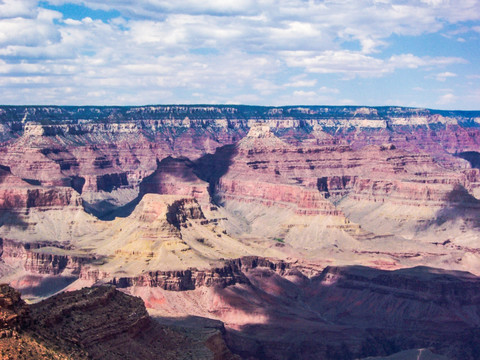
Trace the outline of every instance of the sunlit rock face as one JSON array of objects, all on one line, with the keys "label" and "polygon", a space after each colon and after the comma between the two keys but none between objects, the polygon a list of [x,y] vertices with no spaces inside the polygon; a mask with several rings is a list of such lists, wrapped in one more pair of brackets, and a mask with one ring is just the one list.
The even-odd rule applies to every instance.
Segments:
[{"label": "sunlit rock face", "polygon": [[[229,347],[242,356],[256,358],[356,358],[421,353],[421,349],[446,358],[476,358],[477,351],[471,344],[476,340],[477,277],[480,273],[480,113],[402,108],[330,107],[155,106],[141,107],[9,107],[0,112],[0,279],[18,289],[28,301],[40,300],[63,290],[73,290],[97,284],[110,284],[141,297],[150,310],[165,317],[180,314],[224,321]],[[451,325],[459,335],[448,338],[445,330]]]}]

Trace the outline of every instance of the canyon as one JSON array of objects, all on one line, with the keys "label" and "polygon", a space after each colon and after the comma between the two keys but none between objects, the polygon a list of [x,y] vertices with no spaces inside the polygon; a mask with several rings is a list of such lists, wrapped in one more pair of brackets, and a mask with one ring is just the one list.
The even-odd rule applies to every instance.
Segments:
[{"label": "canyon", "polygon": [[[113,304],[135,308],[156,329],[173,329],[179,345],[188,330],[205,341],[196,347],[198,358],[233,359],[345,359],[414,356],[429,358],[478,359],[480,286],[480,111],[446,111],[393,107],[338,107],[316,106],[288,107],[175,105],[169,106],[109,107],[0,106],[0,280],[20,292],[34,318],[43,305],[58,309],[58,331],[70,334],[72,324],[63,324],[64,303],[92,296],[92,305],[78,308],[90,313],[107,293]],[[121,345],[108,340],[103,348],[89,337],[73,345],[78,357],[99,355]],[[130,344],[140,341],[143,359],[151,356],[146,328],[133,330],[126,325],[120,330]],[[111,327],[93,322],[79,312],[74,317],[111,340]],[[43,349],[49,346],[44,341],[35,345]],[[19,302],[18,294],[5,290]],[[204,342],[217,346],[213,352]]]}]

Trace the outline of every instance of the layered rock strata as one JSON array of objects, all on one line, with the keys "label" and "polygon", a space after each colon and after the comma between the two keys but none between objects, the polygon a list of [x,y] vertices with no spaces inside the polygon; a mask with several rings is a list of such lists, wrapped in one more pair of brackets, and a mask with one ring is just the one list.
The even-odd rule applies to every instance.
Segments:
[{"label": "layered rock strata", "polygon": [[51,358],[56,359],[116,359],[120,358],[131,359],[187,359],[192,352],[194,357],[231,360],[237,359],[226,346],[222,336],[223,327],[189,331],[189,336],[183,328],[160,325],[149,316],[142,301],[138,298],[126,295],[110,287],[88,288],[55,296],[47,300],[32,306],[27,306],[21,301],[18,292],[3,284],[0,288],[0,316],[3,333],[14,332],[14,336],[0,338],[0,349],[2,358],[23,359]]}]

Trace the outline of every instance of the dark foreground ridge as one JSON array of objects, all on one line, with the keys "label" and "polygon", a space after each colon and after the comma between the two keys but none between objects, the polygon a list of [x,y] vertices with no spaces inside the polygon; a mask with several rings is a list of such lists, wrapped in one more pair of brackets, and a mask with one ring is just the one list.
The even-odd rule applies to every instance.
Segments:
[{"label": "dark foreground ridge", "polygon": [[20,297],[19,293],[7,285],[0,285],[0,359],[7,359],[160,359],[185,359],[190,358],[239,359],[228,350],[223,339],[224,329],[220,322],[214,326],[210,325],[208,329],[192,331],[188,334],[181,328],[160,325],[149,316],[141,299],[123,293],[110,286],[93,287],[57,295],[32,306],[26,305]]}]

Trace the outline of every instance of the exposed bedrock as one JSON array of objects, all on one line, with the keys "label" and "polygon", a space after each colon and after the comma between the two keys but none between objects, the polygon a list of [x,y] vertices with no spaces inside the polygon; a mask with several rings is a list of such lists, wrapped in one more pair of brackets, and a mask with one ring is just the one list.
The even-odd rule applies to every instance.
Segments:
[{"label": "exposed bedrock", "polygon": [[6,285],[0,285],[0,349],[2,358],[17,359],[45,358],[70,360],[85,359],[156,359],[161,358],[166,360],[188,358],[188,354],[194,354],[195,358],[222,360],[240,359],[231,353],[224,341],[225,330],[221,323],[210,322],[209,326],[194,328],[183,328],[179,326],[162,325],[149,316],[141,299],[123,293],[110,286],[88,288],[56,295],[35,305],[25,305],[16,291]]},{"label": "exposed bedrock", "polygon": [[[81,265],[80,279],[91,283],[99,281],[112,283],[140,295],[158,311],[167,311],[175,303],[175,311],[213,317],[226,322],[229,346],[243,357],[285,359],[295,356],[302,359],[326,358],[335,359],[342,355],[346,359],[385,355],[408,349],[428,347],[435,353],[442,354],[454,359],[474,359],[477,354],[472,342],[477,334],[475,329],[479,326],[480,280],[471,274],[422,267],[391,272],[361,267],[327,267],[323,271],[300,264],[257,257],[247,257],[226,262],[224,266],[209,270],[163,271],[151,272],[134,277],[112,277],[108,274],[95,273],[90,264]],[[112,327],[94,329],[95,337],[85,336],[87,347],[98,340],[110,342]],[[52,257],[48,267],[43,256],[30,271],[49,271],[54,274],[60,267]],[[3,254],[19,256],[33,249],[3,242]],[[51,327],[68,320],[69,310],[61,310],[62,317],[48,317]],[[109,306],[100,300],[86,309]],[[37,251],[49,244],[39,244]],[[81,304],[74,309],[84,309]]]},{"label": "exposed bedrock", "polygon": [[[229,161],[228,169],[219,181],[219,190],[227,196],[235,194],[249,196],[249,191],[254,192],[256,182],[286,185],[295,185],[300,189],[305,188],[320,191],[324,198],[336,201],[349,194],[369,201],[383,201],[389,196],[393,202],[411,201],[412,203],[433,200],[444,201],[447,194],[455,184],[464,184],[468,181],[465,176],[443,169],[426,154],[409,154],[390,146],[368,146],[356,151],[346,145],[328,146],[294,146],[286,144],[272,134],[270,128],[260,127],[253,127],[250,132],[236,147],[236,151]],[[234,183],[252,184],[249,190],[242,186],[237,190],[232,184]],[[256,192],[251,198],[263,198]]]},{"label": "exposed bedrock", "polygon": [[470,192],[473,195],[478,199],[480,199],[480,169],[469,169],[464,171],[464,173],[468,180],[465,186]]},{"label": "exposed bedrock", "polygon": [[11,337],[18,331],[27,326],[31,323],[30,311],[23,300],[22,300],[19,292],[5,284],[0,284],[0,338]]},{"label": "exposed bedrock", "polygon": [[249,280],[244,274],[244,272],[259,267],[264,267],[283,275],[291,268],[291,264],[278,260],[272,260],[259,257],[246,257],[238,259],[227,260],[224,266],[207,270],[191,269],[180,271],[159,271],[151,272],[134,277],[115,277],[108,281],[109,275],[87,268],[80,274],[80,278],[94,282],[101,280],[106,281],[120,288],[127,288],[132,286],[158,288],[171,291],[183,291],[192,290],[203,287],[217,287],[224,288],[228,286],[239,284],[249,284]]},{"label": "exposed bedrock", "polygon": [[0,209],[7,210],[21,210],[31,208],[42,208],[46,209],[58,207],[59,208],[69,206],[81,206],[81,201],[74,190],[70,188],[57,188],[55,189],[0,189],[1,196],[0,199]]},{"label": "exposed bedrock", "polygon": [[[194,165],[188,158],[174,158],[169,156],[159,161],[157,159],[157,166],[155,171],[141,180],[136,189],[128,185],[126,174],[109,174],[96,177],[97,189],[112,192],[112,198],[108,199],[104,195],[95,197],[92,192],[90,195],[93,199],[86,202],[86,209],[97,217],[110,220],[117,216],[126,216],[130,215],[146,194],[152,194],[182,196],[186,198],[193,198],[204,204],[210,204],[209,184],[199,178],[194,172]],[[172,209],[169,213],[169,218],[174,224],[179,222],[174,218],[178,215],[174,214],[175,207],[172,204]],[[132,190],[125,195],[121,191],[112,191],[123,187],[128,187]],[[87,188],[91,188],[88,184],[93,182],[87,178]],[[103,189],[98,189],[101,183]]]},{"label": "exposed bedrock", "polygon": [[190,196],[204,202],[209,202],[208,183],[199,179],[195,173],[194,164],[186,158],[175,158],[169,157],[157,162],[157,170],[149,176],[143,179],[140,185],[140,196],[148,193],[161,194]]},{"label": "exposed bedrock", "polygon": [[167,206],[166,219],[168,223],[169,223],[178,229],[180,229],[181,226],[186,227],[186,221],[189,219],[206,219],[200,207],[197,202],[190,199],[182,199],[175,201]]},{"label": "exposed bedrock", "polygon": [[[457,242],[457,234],[466,229],[462,246],[474,248],[470,240],[477,230],[472,230],[477,206],[450,200],[456,186],[463,186],[469,194],[478,197],[478,169],[447,170],[425,152],[406,151],[398,143],[385,139],[375,145],[344,142],[351,132],[360,132],[379,123],[368,115],[356,113],[363,119],[351,119],[352,129],[343,128],[336,135],[315,119],[302,122],[296,119],[274,120],[251,119],[241,126],[224,124],[216,120],[209,125],[207,119],[179,122],[174,119],[169,122],[170,130],[151,134],[152,129],[132,122],[117,126],[73,124],[79,128],[85,125],[85,131],[64,131],[54,136],[47,136],[33,127],[5,148],[6,160],[16,182],[4,186],[7,211],[12,211],[14,204],[23,215],[4,217],[6,222],[23,221],[28,224],[29,238],[41,233],[39,240],[48,240],[52,236],[71,241],[78,233],[85,249],[101,248],[101,254],[120,258],[145,256],[150,262],[141,269],[157,270],[149,264],[159,259],[149,255],[166,251],[177,264],[185,260],[205,258],[203,265],[210,261],[249,254],[264,254],[261,246],[268,246],[268,256],[292,256],[297,251],[306,251],[320,259],[341,256],[347,259],[352,249],[359,250],[354,254],[368,254],[373,265],[375,250],[393,258],[400,253],[396,236],[407,239],[406,253],[442,254],[441,249],[421,251],[413,242],[418,232],[441,231],[450,226],[456,233],[431,234],[421,239],[430,242]],[[130,217],[145,195],[193,197],[201,206],[170,202],[163,221],[134,227],[135,218]],[[176,155],[183,145],[177,141],[188,132],[194,141],[210,138],[218,131],[222,134],[242,133],[243,138],[235,143],[222,146],[220,139],[202,154],[198,152],[190,159]],[[30,176],[24,180],[13,174],[21,169],[15,160],[23,148],[35,150],[31,171],[41,173],[44,165],[58,172],[54,176],[49,171],[40,177]],[[77,209],[71,223],[47,227],[60,221],[60,215],[48,211],[68,207]],[[458,268],[471,266],[452,257],[438,259]],[[467,206],[468,214],[454,218],[442,210],[452,208],[460,214]],[[378,262],[393,267],[403,260],[381,258]],[[20,233],[4,228],[1,236],[16,239]],[[27,209],[45,209],[46,215],[29,216]],[[60,165],[73,159],[79,164],[62,170]],[[344,118],[333,121],[333,127],[349,123]],[[385,251],[388,241],[397,244],[395,250]],[[101,221],[125,218],[124,224]],[[80,210],[82,206],[97,218],[89,217]],[[154,128],[166,130],[161,120]],[[111,238],[111,251],[103,242]],[[329,253],[310,252],[327,248]],[[68,179],[68,185],[53,184]],[[231,237],[242,237],[234,245]],[[166,240],[170,235],[175,239],[171,243]],[[417,263],[429,263],[426,257]],[[385,127],[377,132],[391,131]],[[297,115],[306,113],[297,109]],[[191,263],[178,267],[188,268]],[[139,217],[150,218],[147,213]],[[470,262],[475,264],[476,254]]]},{"label": "exposed bedrock", "polygon": [[13,211],[24,211],[30,208],[39,208],[43,209],[60,208],[72,206],[81,206],[81,200],[78,194],[74,189],[67,187],[56,187],[50,188],[41,186],[19,178],[15,176],[10,172],[8,166],[3,169],[0,168],[0,210]]},{"label": "exposed bedrock", "polygon": [[248,282],[247,280],[239,270],[233,267],[225,266],[227,267],[201,271],[196,269],[181,271],[159,271],[147,274],[134,278],[115,278],[110,282],[120,288],[127,288],[132,286],[157,287],[165,290],[176,291],[180,291],[193,290],[199,287],[204,286],[210,287],[215,286],[225,287],[231,285]]},{"label": "exposed bedrock", "polygon": [[0,239],[0,258],[5,264],[13,265],[21,263],[24,270],[35,274],[54,275],[62,275],[65,271],[65,275],[78,277],[83,266],[88,264],[97,258],[93,255],[77,256],[68,254],[67,250],[69,250],[68,246],[63,246],[57,242],[21,243],[6,239]]},{"label": "exposed bedrock", "polygon": [[228,262],[222,270],[178,272],[158,273],[133,279],[113,280],[117,285],[140,296],[159,314],[192,314],[219,319],[226,323],[228,346],[244,358],[290,359],[294,357],[301,359],[353,359],[371,356],[385,356],[409,349],[429,348],[434,354],[441,354],[453,359],[475,359],[479,353],[474,341],[479,337],[480,279],[472,274],[424,267],[387,271],[358,266],[328,267],[322,271],[302,264],[255,257],[248,257]]},{"label": "exposed bedrock", "polygon": [[222,179],[217,188],[217,194],[223,201],[234,200],[245,202],[259,203],[270,207],[285,208],[294,208],[296,214],[302,215],[328,215],[337,216],[342,215],[341,211],[337,209],[317,191],[296,186],[262,182]]},{"label": "exposed bedrock", "polygon": [[[474,169],[457,172],[446,169],[426,153],[409,153],[389,143],[365,146],[358,149],[348,145],[329,142],[318,144],[306,139],[298,144],[289,143],[275,135],[269,126],[255,125],[244,138],[233,147],[220,148],[216,153],[204,158],[223,159],[222,176],[213,179],[209,177],[208,166],[202,166],[204,173],[196,172],[210,182],[213,198],[228,211],[226,228],[238,235],[260,236],[283,240],[294,246],[314,248],[316,244],[333,243],[340,239],[372,240],[378,235],[397,235],[412,238],[417,231],[429,231],[425,226],[435,221],[440,210],[451,207],[452,194],[457,187],[463,187],[475,194],[476,174]],[[364,218],[374,210],[379,210],[370,218]],[[461,224],[451,224],[452,228],[460,229]],[[311,218],[298,219],[293,216],[306,216]],[[240,222],[231,222],[231,218],[238,218]],[[274,209],[276,216],[267,215]],[[218,156],[228,150],[228,156]],[[358,245],[348,244],[343,243],[341,247]],[[266,207],[261,212],[260,206]],[[469,219],[461,219],[468,223]]]},{"label": "exposed bedrock", "polygon": [[[472,152],[478,144],[473,136],[478,129],[477,113],[442,113],[429,110],[393,108],[365,108],[291,107],[287,108],[237,107],[161,107],[92,109],[78,108],[12,108],[1,115],[13,122],[27,118],[22,136],[2,148],[4,161],[18,177],[38,181],[43,185],[71,186],[79,192],[86,191],[87,202],[111,209],[118,205],[125,205],[132,198],[114,195],[111,201],[107,195],[91,196],[92,192],[109,192],[126,187],[136,189],[141,181],[156,171],[156,189],[147,191],[176,194],[189,192],[197,198],[205,196],[199,183],[176,185],[180,173],[172,167],[175,162],[161,163],[164,168],[159,168],[155,162],[168,156],[187,156],[194,160],[194,165],[185,163],[201,179],[208,183],[211,196],[222,177],[228,173],[249,174],[269,182],[298,184],[310,188],[321,188],[325,196],[334,202],[344,197],[357,178],[386,182],[393,178],[400,181],[426,182],[432,187],[451,178],[469,188],[463,179],[447,176],[439,178],[439,167],[432,163],[432,155],[447,157],[450,150]],[[53,117],[50,123],[34,123],[40,113]],[[93,117],[79,121],[78,115],[88,113]],[[219,146],[239,141],[238,146]],[[402,197],[400,185],[396,197]],[[102,204],[102,197],[112,205]],[[461,160],[450,155],[453,162]],[[240,159],[248,160],[241,166]]]},{"label": "exposed bedrock", "polygon": [[196,176],[209,184],[209,188],[208,188],[210,196],[214,199],[220,179],[227,173],[238,150],[236,146],[232,145],[225,145],[227,146],[220,147],[216,149],[215,153],[211,154],[207,154],[198,159],[194,163],[194,172]]},{"label": "exposed bedrock", "polygon": [[96,191],[103,191],[110,192],[115,189],[120,188],[124,186],[128,186],[127,173],[114,173],[112,174],[108,174],[100,175],[96,177]]},{"label": "exposed bedrock", "polygon": [[[127,148],[143,165],[147,159],[143,156],[146,152],[162,158],[168,155],[185,156],[194,159],[206,153],[213,153],[217,147],[239,141],[253,125],[260,123],[273,129],[276,134],[292,143],[307,139],[324,142],[328,136],[317,136],[319,131],[333,136],[331,143],[342,141],[352,144],[356,149],[372,144],[380,145],[390,143],[411,152],[425,151],[447,166],[454,167],[467,166],[467,162],[450,154],[479,150],[479,116],[478,112],[452,112],[394,107],[377,108],[357,107],[283,107],[279,108],[234,106],[154,106],[129,108],[84,108],[16,107],[1,109],[0,122],[5,129],[14,130],[6,137],[17,138],[23,134],[25,144],[34,144],[53,149],[52,144],[58,144],[71,149],[79,145],[85,150],[94,150],[87,145],[96,144],[95,154],[105,153],[102,143],[115,143],[119,150],[118,160],[125,166],[131,166],[126,159],[135,159],[120,149]],[[76,161],[81,172],[86,157],[97,159],[89,154],[82,156],[81,152],[72,151],[69,159],[65,158],[64,166],[76,168]],[[39,144],[38,139],[44,139]]]}]

